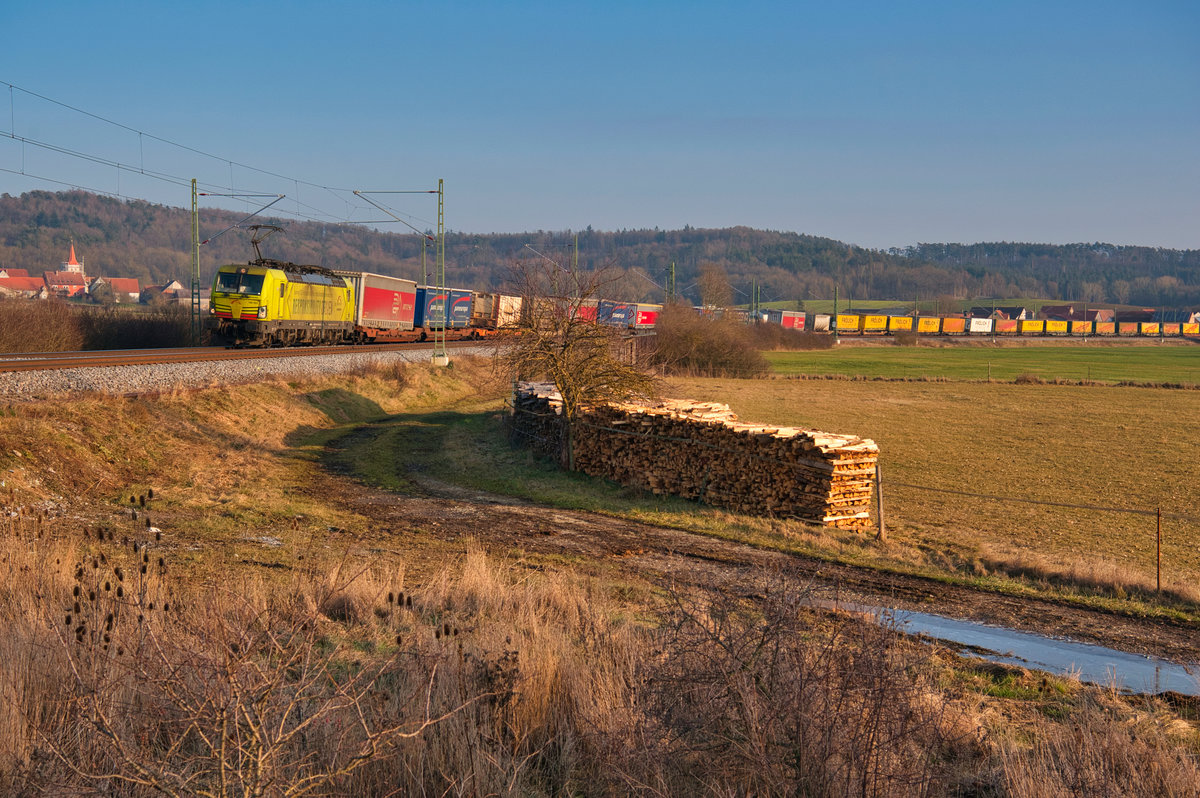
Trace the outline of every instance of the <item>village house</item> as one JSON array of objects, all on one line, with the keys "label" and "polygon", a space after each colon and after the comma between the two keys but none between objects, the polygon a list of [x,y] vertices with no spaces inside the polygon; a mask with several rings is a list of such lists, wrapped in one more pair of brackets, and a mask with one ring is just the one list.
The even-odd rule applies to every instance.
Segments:
[{"label": "village house", "polygon": [[1107,308],[1091,308],[1085,307],[1081,309],[1069,304],[1064,305],[1044,305],[1039,314],[1042,318],[1056,320],[1099,322],[1110,322],[1114,320],[1114,310]]},{"label": "village house", "polygon": [[141,301],[149,303],[157,301],[177,302],[190,301],[191,295],[190,289],[186,288],[177,279],[163,285],[148,285],[141,291]]},{"label": "village house", "polygon": [[45,299],[48,295],[44,278],[30,277],[28,275],[10,274],[14,272],[22,272],[26,270],[12,269],[0,271],[8,271],[10,275],[0,276],[0,295],[8,297]]},{"label": "village house", "polygon": [[1010,319],[1022,320],[1029,318],[1029,314],[1026,308],[1017,306],[1003,307],[977,306],[970,309],[967,314],[969,318],[978,318],[983,319],[992,318],[1005,320]]},{"label": "village house", "polygon": [[88,290],[89,294],[94,294],[99,286],[106,285],[112,290],[115,302],[122,303],[135,303],[140,301],[141,291],[137,278],[97,277],[89,283]]},{"label": "village house", "polygon": [[47,271],[42,274],[48,294],[66,298],[81,296],[87,294],[87,284],[83,272],[55,271]]}]

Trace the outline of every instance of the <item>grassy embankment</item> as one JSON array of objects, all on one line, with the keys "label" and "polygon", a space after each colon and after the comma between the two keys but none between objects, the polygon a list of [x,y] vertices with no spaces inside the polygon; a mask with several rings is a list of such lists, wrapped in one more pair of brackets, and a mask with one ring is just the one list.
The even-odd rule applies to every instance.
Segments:
[{"label": "grassy embankment", "polygon": [[[753,613],[722,600],[629,606],[629,593],[548,564],[488,559],[464,540],[442,540],[425,521],[399,530],[371,528],[354,509],[311,487],[325,442],[366,422],[414,426],[408,442],[437,443],[437,453],[416,454],[418,467],[443,464],[432,476],[487,483],[524,477],[564,499],[583,490],[592,502],[637,514],[688,515],[716,527],[735,518],[554,473],[505,448],[493,423],[497,392],[472,390],[486,373],[464,364],[438,373],[419,368],[292,383],[281,381],[185,393],[150,400],[96,399],[11,404],[0,417],[9,519],[2,539],[3,699],[0,703],[0,782],[7,791],[104,791],[115,773],[142,780],[130,795],[188,783],[234,794],[261,786],[278,791],[309,778],[329,792],[364,795],[400,791],[535,794],[790,792],[900,795],[975,792],[1018,796],[1070,791],[1079,778],[1112,794],[1184,794],[1198,779],[1196,733],[1170,706],[977,663],[963,663],[849,619],[795,611],[798,597],[763,584],[767,602]],[[377,480],[397,480],[396,460],[411,455],[381,434],[366,451]],[[745,527],[787,541],[797,536],[784,523],[748,521]],[[261,736],[262,717],[288,735]],[[462,413],[446,424],[448,404]]]}]

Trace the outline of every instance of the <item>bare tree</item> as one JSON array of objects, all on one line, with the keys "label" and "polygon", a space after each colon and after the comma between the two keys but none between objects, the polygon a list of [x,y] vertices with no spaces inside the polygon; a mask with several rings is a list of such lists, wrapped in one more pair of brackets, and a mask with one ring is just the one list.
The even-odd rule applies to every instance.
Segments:
[{"label": "bare tree", "polygon": [[499,361],[514,380],[547,379],[555,384],[562,398],[563,446],[562,460],[568,469],[573,467],[571,455],[571,429],[585,406],[654,394],[655,378],[643,367],[627,328],[597,322],[597,309],[603,289],[610,286],[611,270],[577,271],[539,254],[537,258],[518,261],[512,268],[511,286],[522,298],[522,325],[499,341]]},{"label": "bare tree", "polygon": [[733,291],[728,275],[721,265],[711,262],[702,262],[699,267],[698,286],[700,291],[702,305],[707,308],[714,309],[725,309],[732,305]]}]

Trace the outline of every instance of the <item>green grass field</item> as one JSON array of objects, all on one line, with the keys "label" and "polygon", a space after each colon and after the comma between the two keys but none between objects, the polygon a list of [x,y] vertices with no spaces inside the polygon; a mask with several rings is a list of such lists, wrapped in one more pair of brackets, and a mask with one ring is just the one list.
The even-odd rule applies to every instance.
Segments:
[{"label": "green grass field", "polygon": [[1022,375],[1033,375],[1045,380],[1090,381],[1111,383],[1170,384],[1200,385],[1200,347],[1177,344],[1116,346],[1096,343],[1097,345],[985,347],[952,347],[844,346],[828,350],[764,353],[778,375],[837,375],[863,378],[977,380],[1011,381]]},{"label": "green grass field", "polygon": [[[1069,575],[1073,582],[1155,586],[1156,508],[1169,515],[1164,521],[1164,582],[1187,593],[1200,581],[1200,466],[1194,453],[1200,399],[1194,391],[1156,388],[956,382],[913,383],[835,380],[674,380],[669,395],[728,403],[744,420],[806,427],[873,438],[879,445],[889,523],[899,540],[953,566],[978,558],[980,562],[1004,563],[1004,570]],[[1055,505],[1081,505],[1142,511],[1150,515],[1082,509]]]}]

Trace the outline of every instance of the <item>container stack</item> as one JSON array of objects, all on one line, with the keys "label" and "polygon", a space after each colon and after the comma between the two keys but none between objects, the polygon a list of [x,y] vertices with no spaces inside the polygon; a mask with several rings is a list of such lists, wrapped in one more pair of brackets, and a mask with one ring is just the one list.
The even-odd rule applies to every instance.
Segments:
[{"label": "container stack", "polygon": [[[726,404],[669,400],[645,404],[612,404],[587,409],[572,434],[574,464],[578,470],[658,493],[676,495],[744,513],[796,518],[833,527],[857,529],[869,527],[878,448],[872,440],[805,429],[740,422]],[[547,455],[561,451],[560,402],[551,384],[521,384],[514,399],[515,427],[527,427],[526,439]]]}]

